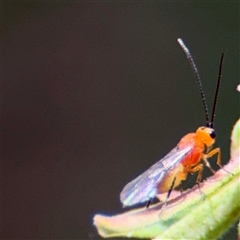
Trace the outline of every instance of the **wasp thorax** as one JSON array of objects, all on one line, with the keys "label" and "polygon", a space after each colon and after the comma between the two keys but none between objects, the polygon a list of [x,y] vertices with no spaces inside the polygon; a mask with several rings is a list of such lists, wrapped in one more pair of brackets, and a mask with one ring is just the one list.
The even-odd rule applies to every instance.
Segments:
[{"label": "wasp thorax", "polygon": [[213,145],[215,141],[216,135],[215,130],[213,128],[205,127],[199,127],[196,132],[197,137],[201,139],[205,145],[209,147]]}]

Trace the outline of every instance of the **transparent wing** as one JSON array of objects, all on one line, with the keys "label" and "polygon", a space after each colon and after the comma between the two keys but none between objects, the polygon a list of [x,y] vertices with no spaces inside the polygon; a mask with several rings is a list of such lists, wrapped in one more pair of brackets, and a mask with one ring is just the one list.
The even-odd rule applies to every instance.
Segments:
[{"label": "transparent wing", "polygon": [[167,155],[160,160],[139,176],[133,180],[125,186],[120,194],[120,199],[124,206],[129,206],[134,205],[138,203],[146,202],[157,195],[157,188],[156,188],[158,184],[163,178],[169,170],[173,169],[178,163],[190,153],[194,146],[190,145],[180,149],[176,147],[170,151]]}]

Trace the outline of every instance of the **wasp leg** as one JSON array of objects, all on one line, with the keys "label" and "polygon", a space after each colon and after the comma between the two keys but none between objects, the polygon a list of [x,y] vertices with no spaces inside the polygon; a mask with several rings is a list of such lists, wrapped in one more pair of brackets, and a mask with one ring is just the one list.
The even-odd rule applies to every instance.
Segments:
[{"label": "wasp leg", "polygon": [[175,176],[171,184],[171,185],[170,189],[169,189],[165,200],[160,211],[159,216],[158,214],[159,220],[163,211],[167,205],[168,200],[174,187],[176,179],[176,176]]},{"label": "wasp leg", "polygon": [[182,196],[183,193],[183,183],[182,182],[184,181],[181,181],[180,186],[180,190]]},{"label": "wasp leg", "polygon": [[217,165],[221,168],[223,168],[221,162],[221,152],[220,148],[216,148],[212,150],[208,153],[203,155],[203,161],[204,161],[206,166],[212,171],[213,170],[215,174],[215,172],[211,167],[208,161],[206,160],[209,158],[210,158],[216,154],[217,154]]},{"label": "wasp leg", "polygon": [[150,204],[152,200],[151,198],[150,198],[147,203],[146,206],[146,208],[149,208]]},{"label": "wasp leg", "polygon": [[198,172],[197,180],[196,181],[198,185],[200,182],[201,182],[203,169],[203,164],[199,164],[190,169],[189,170],[190,173]]},{"label": "wasp leg", "polygon": [[198,174],[196,182],[198,186],[200,194],[201,194],[203,199],[205,199],[205,196],[203,192],[201,191],[200,184],[202,178],[203,168],[203,164],[199,164],[193,167],[193,168],[189,170],[189,172],[194,173],[194,172],[198,172]]},{"label": "wasp leg", "polygon": [[216,154],[217,154],[217,165],[221,168],[222,168],[221,159],[221,152],[220,148],[216,148],[210,151],[210,152],[206,154],[206,159],[211,157]]},{"label": "wasp leg", "polygon": [[173,180],[170,188],[167,194],[167,197],[165,202],[167,202],[167,201],[169,198],[174,187],[176,179],[176,175]]},{"label": "wasp leg", "polygon": [[211,168],[210,164],[207,159],[213,156],[213,155],[217,154],[217,165],[222,169],[229,174],[233,175],[232,173],[224,169],[221,163],[221,152],[220,148],[216,148],[212,150],[208,153],[203,156],[203,160],[206,166],[214,173],[216,172]]}]

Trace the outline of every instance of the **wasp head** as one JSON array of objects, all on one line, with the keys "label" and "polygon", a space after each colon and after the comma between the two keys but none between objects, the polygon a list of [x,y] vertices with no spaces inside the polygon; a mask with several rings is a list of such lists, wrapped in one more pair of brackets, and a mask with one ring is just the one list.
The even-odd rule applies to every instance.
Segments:
[{"label": "wasp head", "polygon": [[210,127],[205,127],[205,126],[203,127],[199,127],[196,132],[197,137],[202,140],[204,144],[208,147],[211,147],[215,142],[216,134],[214,129]]}]

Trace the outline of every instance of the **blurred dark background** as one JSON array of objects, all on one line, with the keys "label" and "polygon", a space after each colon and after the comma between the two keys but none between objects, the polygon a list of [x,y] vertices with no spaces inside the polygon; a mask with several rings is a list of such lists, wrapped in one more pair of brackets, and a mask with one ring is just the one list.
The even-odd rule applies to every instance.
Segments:
[{"label": "blurred dark background", "polygon": [[[115,214],[123,211],[119,198],[119,194],[123,186],[171,150],[186,133],[195,131],[197,127],[205,124],[205,117],[195,78],[186,58],[176,41],[177,37],[182,37],[192,53],[199,69],[210,110],[217,80],[220,55],[226,49],[223,71],[223,79],[216,113],[215,126],[217,133],[217,146],[221,147],[223,154],[222,160],[225,164],[229,158],[229,138],[232,127],[239,115],[239,98],[235,88],[239,82],[239,2],[223,3],[192,3],[102,2],[43,3],[37,2],[13,3],[6,1],[1,4],[2,20],[1,38],[2,44],[2,142],[2,239],[99,239],[91,222],[95,213]],[[237,239],[236,226],[222,239]],[[210,175],[209,170],[205,169],[206,175]],[[215,157],[211,161],[214,166]]]}]

